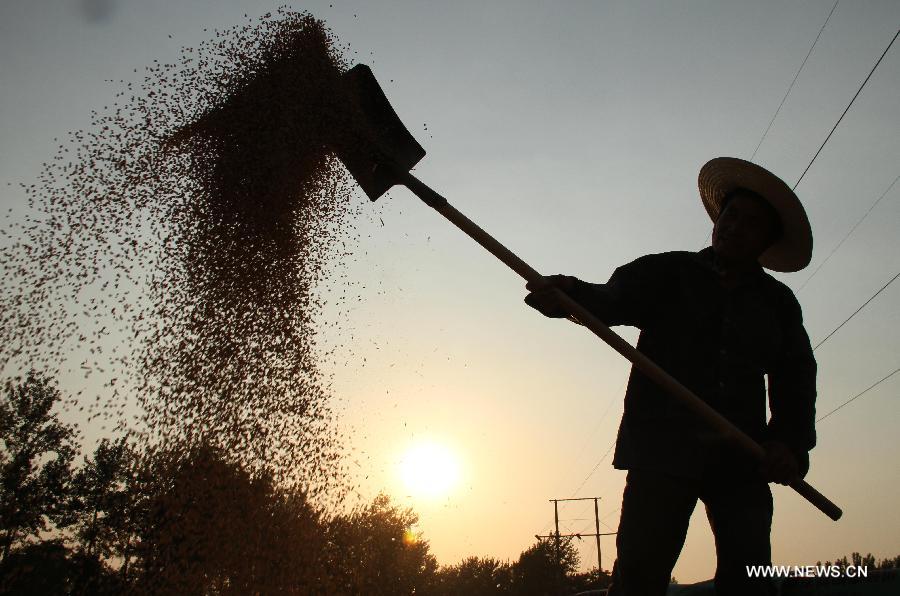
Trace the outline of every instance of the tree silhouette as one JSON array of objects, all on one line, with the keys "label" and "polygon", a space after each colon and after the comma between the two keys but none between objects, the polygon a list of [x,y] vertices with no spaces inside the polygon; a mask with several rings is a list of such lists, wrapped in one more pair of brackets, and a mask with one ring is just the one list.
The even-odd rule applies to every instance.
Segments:
[{"label": "tree silhouette", "polygon": [[381,494],[369,505],[348,515],[335,516],[328,524],[328,564],[332,582],[339,593],[382,595],[427,594],[435,579],[438,564],[430,553],[427,541],[410,530],[419,519],[410,509],[402,510],[392,505],[388,496]]},{"label": "tree silhouette", "polygon": [[49,378],[31,370],[23,382],[17,383],[7,381],[3,397],[0,401],[0,438],[4,447],[0,452],[0,544],[2,559],[8,558],[12,547],[48,529],[48,522],[52,521],[64,526],[66,498],[71,474],[70,466],[75,454],[75,429],[60,422],[53,410],[54,405],[61,399],[60,393],[51,383]]},{"label": "tree silhouette", "polygon": [[[595,569],[578,574],[579,557],[571,538],[540,540],[523,551],[514,564],[490,558],[468,557],[457,564],[439,568],[426,540],[413,530],[419,518],[412,510],[396,507],[384,493],[367,505],[339,515],[309,501],[303,491],[278,485],[270,471],[249,469],[223,451],[204,444],[169,444],[157,452],[131,446],[123,440],[102,440],[80,469],[73,471],[75,430],[59,421],[53,409],[60,395],[48,378],[32,371],[22,382],[8,382],[0,404],[0,533],[0,593],[94,595],[127,593],[228,594],[349,594],[439,596],[465,595],[546,596],[607,587],[610,576]],[[900,566],[900,556],[877,561],[873,555],[855,552],[834,561],[839,566],[858,565],[886,571]]]},{"label": "tree silhouette", "polygon": [[115,573],[98,558],[81,552],[74,552],[65,545],[63,539],[51,539],[24,545],[14,550],[0,565],[0,594],[8,594],[44,596],[50,594],[80,596],[111,596],[124,593],[126,586]]},{"label": "tree silhouette", "polygon": [[72,566],[69,556],[69,552],[61,540],[48,540],[42,542],[26,545],[9,554],[0,565],[0,592],[7,594],[66,594],[70,592],[72,571]]},{"label": "tree silhouette", "polygon": [[300,493],[288,493],[278,490],[270,476],[262,473],[252,474],[217,450],[207,446],[197,446],[185,452],[164,453],[150,459],[140,470],[140,482],[135,484],[145,497],[140,507],[138,537],[134,548],[137,589],[142,592],[198,594],[297,593],[308,593],[322,574],[319,559],[324,548],[318,515]]},{"label": "tree silhouette", "polygon": [[570,577],[574,575],[579,565],[579,556],[571,538],[560,538],[558,553],[555,541],[540,539],[533,545],[521,553],[519,559],[515,565],[515,594],[548,595],[559,593],[559,589],[569,589]]},{"label": "tree silhouette", "polygon": [[97,446],[92,457],[87,459],[84,465],[74,473],[71,485],[67,524],[73,527],[75,537],[86,555],[108,559],[115,556],[126,566],[133,532],[133,523],[135,487],[134,478],[135,455],[123,437],[116,441],[104,439]]},{"label": "tree silhouette", "polygon": [[469,596],[483,596],[511,594],[513,589],[513,570],[511,565],[489,557],[483,558],[472,556],[466,558],[457,565],[440,568],[434,593],[440,596],[454,596],[458,594],[465,594]]}]

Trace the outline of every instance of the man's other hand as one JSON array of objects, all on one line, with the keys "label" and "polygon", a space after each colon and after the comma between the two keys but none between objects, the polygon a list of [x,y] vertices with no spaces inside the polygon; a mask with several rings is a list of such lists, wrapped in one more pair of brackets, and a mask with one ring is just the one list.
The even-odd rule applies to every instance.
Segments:
[{"label": "man's other hand", "polygon": [[793,452],[785,443],[778,441],[768,441],[761,446],[765,449],[765,454],[760,469],[767,482],[775,482],[786,485],[799,478],[800,474],[800,467],[797,458]]},{"label": "man's other hand", "polygon": [[577,278],[565,275],[541,276],[543,277],[526,283],[526,289],[530,292],[525,298],[525,302],[546,316],[556,318],[568,317],[570,313],[565,310],[559,301],[559,295],[555,290],[559,290],[571,294],[579,282]]}]

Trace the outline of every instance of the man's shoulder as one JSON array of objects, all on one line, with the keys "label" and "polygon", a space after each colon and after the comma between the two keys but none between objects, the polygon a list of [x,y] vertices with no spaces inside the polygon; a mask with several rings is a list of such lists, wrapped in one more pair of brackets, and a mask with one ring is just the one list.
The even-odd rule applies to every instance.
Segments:
[{"label": "man's shoulder", "polygon": [[671,251],[651,253],[637,258],[632,262],[661,263],[673,263],[680,262],[695,261],[701,258],[701,253],[696,252],[692,252],[688,250],[669,250]]},{"label": "man's shoulder", "polygon": [[793,296],[793,291],[786,284],[775,278],[772,274],[767,271],[763,270],[762,275],[765,284],[774,290],[783,293]]},{"label": "man's shoulder", "polygon": [[685,251],[669,251],[644,255],[637,258],[632,261],[617,268],[613,276],[620,280],[628,278],[639,279],[666,279],[684,269],[684,265],[690,262],[692,258],[696,258],[696,253]]},{"label": "man's shoulder", "polygon": [[765,289],[766,293],[783,306],[791,310],[800,310],[799,302],[791,288],[784,283],[778,280],[768,272],[762,271],[762,285]]},{"label": "man's shoulder", "polygon": [[631,263],[638,263],[653,266],[659,266],[663,267],[684,264],[702,263],[703,259],[700,253],[688,251],[668,251],[664,252],[647,254],[637,258]]},{"label": "man's shoulder", "polygon": [[650,254],[645,256],[665,260],[674,261],[679,260],[694,260],[698,259],[703,251],[698,252],[683,250],[676,250]]}]

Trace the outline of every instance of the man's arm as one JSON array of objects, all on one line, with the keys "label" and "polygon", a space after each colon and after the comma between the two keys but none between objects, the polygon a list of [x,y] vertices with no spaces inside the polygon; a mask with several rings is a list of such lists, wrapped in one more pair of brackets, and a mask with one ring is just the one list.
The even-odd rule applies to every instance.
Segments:
[{"label": "man's arm", "polygon": [[797,461],[797,475],[804,477],[809,468],[809,451],[816,445],[815,420],[816,379],[817,366],[806,330],[803,325],[801,308],[792,294],[784,307],[783,319],[784,341],[779,354],[768,372],[769,382],[769,404],[771,415],[768,425],[768,441],[775,446],[768,448],[770,455],[769,467],[777,469],[784,456],[778,453],[781,448],[778,444],[786,446]]},{"label": "man's arm", "polygon": [[649,255],[617,268],[606,284],[593,284],[571,276],[561,275],[546,276],[525,286],[530,293],[525,298],[525,303],[549,317],[563,318],[569,316],[556,299],[554,289],[562,290],[609,326],[628,325],[643,328],[653,317],[654,301],[663,285],[666,268],[662,267],[658,255]]}]

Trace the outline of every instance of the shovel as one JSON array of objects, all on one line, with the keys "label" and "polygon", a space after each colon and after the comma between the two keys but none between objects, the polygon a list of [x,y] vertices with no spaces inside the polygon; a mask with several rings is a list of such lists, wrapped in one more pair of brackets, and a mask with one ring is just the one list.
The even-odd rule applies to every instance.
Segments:
[{"label": "shovel", "polygon": [[[415,177],[409,170],[419,162],[426,153],[405,127],[389,103],[369,67],[359,64],[343,75],[348,106],[354,113],[354,129],[334,150],[369,198],[374,202],[394,185],[404,185],[425,203],[443,216],[527,281],[537,280],[541,277],[539,273],[456,209],[442,196]],[[765,454],[763,448],[678,381],[637,350],[563,291],[556,289],[560,304],[579,322],[627,359],[641,372],[662,387],[668,394],[708,423],[715,430],[748,453],[761,460]],[[789,484],[793,489],[833,520],[838,520],[843,515],[840,508],[802,479],[798,479]]]}]

